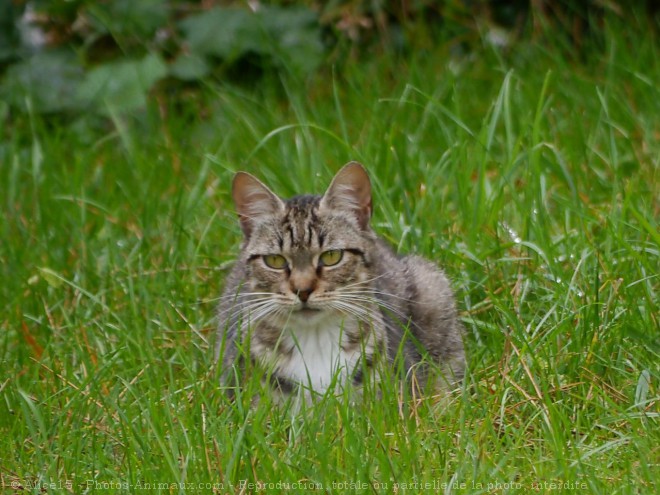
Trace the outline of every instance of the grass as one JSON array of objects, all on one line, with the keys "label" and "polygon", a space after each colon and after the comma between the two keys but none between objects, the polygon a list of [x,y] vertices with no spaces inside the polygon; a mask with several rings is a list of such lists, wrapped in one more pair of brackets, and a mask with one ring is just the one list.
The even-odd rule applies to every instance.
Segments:
[{"label": "grass", "polygon": [[[403,59],[383,56],[322,75],[306,85],[268,80],[256,91],[210,84],[200,101],[183,96],[175,104],[154,102],[142,115],[113,115],[112,125],[94,125],[82,118],[65,126],[31,114],[0,133],[0,239],[0,483],[26,493],[242,492],[515,493],[652,493],[660,485],[658,281],[658,236],[660,75],[657,39],[651,32],[604,25],[604,48],[586,48],[589,56],[578,62],[552,46],[523,42],[503,53],[486,46],[458,60],[446,45]],[[241,238],[228,191],[233,172],[242,168],[258,175],[282,195],[323,190],[336,170],[352,158],[367,164],[375,184],[375,227],[402,252],[418,252],[440,263],[454,282],[465,327],[470,369],[463,389],[443,408],[432,398],[415,400],[392,393],[352,406],[330,398],[299,414],[271,408],[267,400],[254,410],[243,401],[230,402],[217,390],[218,371],[213,363],[214,307]]]}]

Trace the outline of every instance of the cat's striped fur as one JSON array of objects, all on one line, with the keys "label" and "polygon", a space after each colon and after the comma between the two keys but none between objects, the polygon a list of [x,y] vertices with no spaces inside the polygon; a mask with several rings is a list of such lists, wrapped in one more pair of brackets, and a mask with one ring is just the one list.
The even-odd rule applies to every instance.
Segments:
[{"label": "cat's striped fur", "polygon": [[219,311],[219,333],[217,352],[224,366],[225,386],[230,389],[239,385],[246,369],[259,369],[274,391],[285,396],[302,389],[324,392],[332,385],[342,387],[348,383],[360,388],[368,373],[370,379],[378,380],[377,366],[399,364],[398,369],[423,389],[428,384],[444,389],[457,383],[464,374],[464,350],[452,292],[444,274],[432,263],[416,256],[399,257],[371,230],[371,187],[367,173],[359,163],[351,162],[338,172],[324,196],[302,195],[284,202],[251,175],[239,171],[234,180],[233,195],[244,235],[244,240],[238,260],[227,280]]}]

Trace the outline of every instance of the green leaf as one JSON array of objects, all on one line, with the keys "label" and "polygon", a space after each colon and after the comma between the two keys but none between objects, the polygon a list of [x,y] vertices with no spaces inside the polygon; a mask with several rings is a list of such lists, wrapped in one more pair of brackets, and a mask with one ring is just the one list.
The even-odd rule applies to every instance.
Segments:
[{"label": "green leaf", "polygon": [[280,63],[295,72],[309,73],[318,67],[322,61],[325,50],[322,42],[318,18],[314,12],[304,7],[291,7],[287,8],[263,6],[259,12],[260,19],[268,37],[268,45],[275,58],[279,59]]},{"label": "green leaf", "polygon": [[168,0],[114,0],[110,2],[89,2],[87,6],[88,19],[94,31],[101,33],[109,33],[116,37],[120,35],[131,37],[145,38],[153,36],[159,28],[167,25],[169,15],[173,4]]},{"label": "green leaf", "polygon": [[645,407],[647,402],[650,385],[651,377],[649,371],[645,369],[641,373],[638,380],[636,389],[635,398],[635,405],[643,410]]},{"label": "green leaf", "polygon": [[30,99],[35,111],[41,113],[55,112],[76,109],[78,105],[76,94],[83,70],[72,53],[59,51],[46,51],[32,56],[10,67],[4,77],[0,86],[0,96],[12,105],[22,107],[26,98]]},{"label": "green leaf", "polygon": [[[49,268],[45,267],[38,267],[39,272],[43,278],[48,284],[50,286],[54,288],[58,288],[62,286],[64,282],[64,278],[60,274]],[[30,279],[33,280],[33,278]]]},{"label": "green leaf", "polygon": [[116,62],[102,65],[90,71],[86,76],[79,89],[78,95],[81,100],[90,103],[103,103],[103,111],[107,113],[110,109],[120,112],[126,112],[146,106],[146,97],[149,90],[156,82],[167,75],[167,67],[162,58],[156,54],[150,54],[141,59]]},{"label": "green leaf", "polygon": [[211,68],[205,56],[194,53],[190,54],[181,54],[174,60],[170,66],[169,71],[172,76],[182,80],[190,81],[200,79],[204,77],[210,72]]},{"label": "green leaf", "polygon": [[261,53],[268,51],[267,43],[261,32],[258,21],[253,13],[243,9],[218,7],[199,14],[190,16],[181,21],[179,25],[183,32],[191,51],[200,55],[216,56],[226,61],[233,61],[250,51]]},{"label": "green leaf", "polygon": [[310,72],[320,65],[324,55],[324,47],[321,40],[318,18],[314,12],[304,7],[291,7],[261,6],[256,13],[241,9],[220,7],[186,18],[179,23],[190,52],[199,56],[214,56],[231,63],[250,53],[255,53],[269,57],[275,64],[286,68],[294,72]]}]

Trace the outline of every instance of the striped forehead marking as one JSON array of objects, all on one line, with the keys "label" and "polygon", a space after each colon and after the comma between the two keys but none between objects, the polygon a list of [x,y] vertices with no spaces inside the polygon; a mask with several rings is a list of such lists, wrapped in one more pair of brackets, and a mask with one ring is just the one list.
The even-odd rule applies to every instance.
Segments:
[{"label": "striped forehead marking", "polygon": [[286,206],[286,213],[282,223],[282,231],[281,236],[278,240],[281,248],[286,248],[291,249],[297,247],[321,245],[323,236],[320,234],[318,217],[316,213],[320,199],[319,196],[304,195],[295,197],[287,201]]}]

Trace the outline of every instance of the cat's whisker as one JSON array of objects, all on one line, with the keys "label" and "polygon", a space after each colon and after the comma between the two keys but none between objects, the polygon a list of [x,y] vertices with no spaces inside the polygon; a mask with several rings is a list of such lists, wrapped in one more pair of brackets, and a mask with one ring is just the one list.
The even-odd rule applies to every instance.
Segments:
[{"label": "cat's whisker", "polygon": [[219,300],[227,300],[243,298],[248,298],[254,296],[271,296],[276,293],[270,292],[240,292],[236,293],[226,294],[216,299]]},{"label": "cat's whisker", "polygon": [[393,271],[383,271],[380,275],[360,281],[345,285],[341,288],[346,289],[362,285],[366,287],[371,288],[370,283],[379,279],[390,276],[396,276],[396,273]]},{"label": "cat's whisker", "polygon": [[254,311],[247,313],[248,325],[253,325],[267,316],[271,314],[280,306],[273,302],[272,303],[261,306],[257,308]]},{"label": "cat's whisker", "polygon": [[269,296],[268,298],[264,297],[265,298],[257,298],[238,302],[238,301],[226,308],[219,312],[216,316],[219,318],[230,312],[235,311],[240,311],[251,306],[251,305],[266,302],[272,300]]},{"label": "cat's whisker", "polygon": [[280,306],[277,302],[269,298],[268,299],[260,300],[255,302],[251,301],[236,308],[230,308],[236,310],[231,314],[230,318],[241,317],[244,321],[246,318],[253,321],[257,321],[274,308]]},{"label": "cat's whisker", "polygon": [[376,297],[377,294],[386,295],[379,292],[367,290],[361,291],[349,291],[339,290],[335,292],[342,297],[351,297],[356,299],[365,300],[369,301],[375,304],[382,305],[392,305],[389,303],[384,301],[378,297]]},{"label": "cat's whisker", "polygon": [[[364,294],[371,295],[371,294],[384,296],[407,302],[418,304],[422,304],[417,300],[407,298],[388,292],[383,291],[375,288],[368,288],[357,290],[354,289],[349,291],[345,291],[342,287],[342,293],[353,294]],[[432,304],[431,302],[427,304]]]},{"label": "cat's whisker", "polygon": [[419,325],[412,320],[409,315],[407,315],[397,308],[390,304],[378,299],[365,296],[359,296],[351,295],[348,300],[351,301],[351,300],[365,302],[373,304],[390,312],[397,316],[402,322],[406,322],[413,325],[419,329]]},{"label": "cat's whisker", "polygon": [[388,272],[387,272],[380,275],[367,279],[349,284],[343,286],[343,289],[347,289],[353,287],[364,285],[365,287],[369,287],[368,283],[369,284],[374,281],[379,279],[387,275]]},{"label": "cat's whisker", "polygon": [[373,320],[375,316],[375,312],[369,308],[365,307],[366,306],[356,304],[350,301],[346,301],[339,299],[335,299],[330,301],[328,305],[345,313],[349,313],[357,318],[362,321]]},{"label": "cat's whisker", "polygon": [[335,301],[328,306],[344,314],[355,318],[360,321],[367,321],[367,316],[360,311],[356,310],[353,306],[348,305]]},{"label": "cat's whisker", "polygon": [[340,291],[337,291],[336,297],[340,298],[347,301],[360,301],[370,303],[379,306],[387,306],[391,304],[383,301],[376,297],[374,297],[367,293],[365,294],[361,294],[351,293],[347,294]]},{"label": "cat's whisker", "polygon": [[[238,307],[240,305],[244,305],[256,301],[272,300],[279,301],[288,301],[288,298],[282,294],[275,292],[254,292],[252,293],[248,293],[240,294],[241,298],[240,301],[237,297],[233,296],[231,297],[235,299],[234,307]],[[259,296],[261,297],[254,297]]]},{"label": "cat's whisker", "polygon": [[253,299],[236,303],[229,307],[219,312],[217,315],[218,318],[222,318],[224,316],[228,313],[233,312],[239,313],[247,310],[254,305],[264,303],[273,300],[272,298],[268,297],[269,298],[264,297],[264,298]]}]

